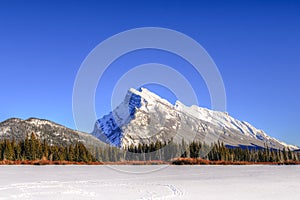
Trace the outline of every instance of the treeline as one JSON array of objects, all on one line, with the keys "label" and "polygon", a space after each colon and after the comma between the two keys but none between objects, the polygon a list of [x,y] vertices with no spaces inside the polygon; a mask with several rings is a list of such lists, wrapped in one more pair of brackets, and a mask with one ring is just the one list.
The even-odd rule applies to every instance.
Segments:
[{"label": "treeline", "polygon": [[212,161],[248,162],[272,162],[277,163],[289,161],[299,161],[300,157],[298,153],[294,152],[287,148],[282,150],[272,149],[266,146],[265,148],[253,148],[228,147],[219,142],[211,145],[195,141],[188,144],[184,141],[179,144],[171,142],[163,142],[165,143],[159,142],[147,144],[140,144],[136,146],[132,145],[123,150],[115,147],[97,148],[93,150],[96,160],[105,162],[112,161],[112,162],[119,161],[145,161],[158,160],[169,161],[175,158],[200,158]]},{"label": "treeline", "polygon": [[0,160],[9,160],[13,161],[22,160],[38,160],[61,161],[65,161],[86,162],[96,161],[95,160],[92,154],[86,148],[82,143],[76,143],[75,145],[63,146],[57,146],[49,145],[45,140],[41,141],[33,132],[31,135],[26,137],[24,141],[18,141],[5,139],[5,140],[0,141]]},{"label": "treeline", "polygon": [[163,142],[157,141],[156,143],[133,145],[122,149],[108,145],[104,147],[89,147],[87,148],[81,143],[72,144],[67,146],[57,146],[48,144],[45,140],[41,141],[33,132],[31,135],[26,137],[24,141],[9,140],[7,139],[0,141],[0,160],[9,160],[13,161],[22,160],[38,160],[61,161],[84,162],[93,162],[98,161],[102,162],[137,161],[170,161],[175,158],[190,158],[195,159],[199,158],[211,161],[247,162],[267,162],[282,163],[288,161],[299,161],[299,154],[288,149],[277,150],[268,148],[230,148],[219,142],[211,145],[195,141],[188,144],[183,140],[180,144],[169,142]]},{"label": "treeline", "polygon": [[[288,148],[287,149],[283,148],[282,150],[272,149],[267,146],[264,148],[253,148],[255,147],[250,148],[244,147],[245,148],[235,147],[236,148],[231,147],[227,147],[222,143],[219,142],[211,146],[204,144],[200,142],[192,142],[189,146],[188,151],[189,155],[185,157],[196,158],[203,158],[212,161],[225,161],[238,162],[242,161],[249,162],[274,162],[276,163],[290,161],[299,161],[299,155]],[[208,153],[205,152],[209,149]]]},{"label": "treeline", "polygon": [[105,162],[128,161],[169,161],[174,158],[178,157],[182,155],[179,145],[176,145],[172,143],[164,142],[157,141],[156,143],[144,144],[140,144],[136,146],[132,145],[128,147],[122,149],[108,145],[104,147],[95,147],[91,149],[92,155],[94,155],[97,161]]}]

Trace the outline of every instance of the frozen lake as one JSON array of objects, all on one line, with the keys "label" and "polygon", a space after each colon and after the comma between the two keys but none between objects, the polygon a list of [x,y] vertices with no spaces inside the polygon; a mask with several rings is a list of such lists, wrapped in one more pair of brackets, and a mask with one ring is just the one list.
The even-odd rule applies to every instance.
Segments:
[{"label": "frozen lake", "polygon": [[[0,166],[0,199],[92,199],[202,199],[206,200],[215,199],[252,199],[274,200],[279,199],[300,199],[300,166],[112,166],[6,166]],[[117,167],[118,170],[113,169],[110,167]],[[140,173],[128,173],[128,171]],[[146,171],[149,173],[141,173]]]}]

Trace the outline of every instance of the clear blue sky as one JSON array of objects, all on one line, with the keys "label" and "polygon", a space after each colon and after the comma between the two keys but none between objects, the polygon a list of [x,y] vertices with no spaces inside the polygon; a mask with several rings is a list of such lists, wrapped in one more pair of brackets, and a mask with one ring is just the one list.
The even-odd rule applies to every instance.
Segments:
[{"label": "clear blue sky", "polygon": [[[72,114],[72,91],[76,73],[87,54],[98,44],[105,39],[117,33],[132,28],[152,26],[169,28],[185,33],[200,43],[208,52],[214,60],[221,73],[225,84],[227,95],[227,110],[233,117],[250,122],[255,126],[264,130],[272,136],[289,143],[300,145],[299,117],[300,113],[300,94],[299,90],[300,82],[300,3],[296,1],[180,1],[112,1],[103,2],[91,1],[76,2],[72,1],[19,1],[1,0],[0,5],[0,82],[1,88],[0,109],[0,121],[13,117],[19,117],[25,119],[31,117],[45,118],[75,129]],[[163,52],[152,50],[138,52],[134,52],[120,58],[112,66],[99,86],[108,88],[107,94],[96,94],[97,106],[97,114],[101,116],[110,110],[109,89],[122,74],[135,65],[151,62],[158,62],[183,69],[188,68],[188,64],[176,56]],[[200,101],[200,106],[210,107],[209,96],[206,88],[201,78],[195,78],[191,76],[187,78],[199,85],[198,94]],[[163,90],[152,87],[157,93],[173,102],[175,98]],[[116,70],[119,65],[126,66],[121,70]],[[190,71],[186,70],[187,77]]]}]

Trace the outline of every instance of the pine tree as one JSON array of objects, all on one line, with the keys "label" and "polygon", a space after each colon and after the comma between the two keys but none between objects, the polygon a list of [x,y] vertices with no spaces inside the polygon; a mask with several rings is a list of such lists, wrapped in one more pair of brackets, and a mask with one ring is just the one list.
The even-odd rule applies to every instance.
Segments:
[{"label": "pine tree", "polygon": [[14,150],[12,146],[10,141],[7,139],[5,141],[4,157],[4,159],[9,160],[13,160],[14,158]]},{"label": "pine tree", "polygon": [[74,161],[74,152],[75,154],[73,146],[71,143],[68,149],[68,160],[70,161]]},{"label": "pine tree", "polygon": [[25,140],[24,144],[25,158],[27,160],[31,160],[31,154],[30,149],[31,151],[30,143],[28,135],[27,134]]},{"label": "pine tree", "polygon": [[15,145],[14,149],[15,153],[15,159],[17,160],[21,160],[22,158],[21,151],[22,153],[21,142],[19,142]]}]

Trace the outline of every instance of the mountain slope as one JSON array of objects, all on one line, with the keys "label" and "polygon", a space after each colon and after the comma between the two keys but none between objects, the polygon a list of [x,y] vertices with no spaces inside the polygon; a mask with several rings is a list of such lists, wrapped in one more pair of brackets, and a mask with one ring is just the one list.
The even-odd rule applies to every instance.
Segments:
[{"label": "mountain slope", "polygon": [[73,144],[77,142],[81,142],[86,145],[97,145],[101,142],[96,138],[89,134],[73,130],[65,127],[61,125],[55,123],[48,120],[34,118],[30,118],[26,120],[15,118],[11,118],[7,120],[0,123],[0,139],[10,139],[23,140],[28,133],[29,137],[32,132],[36,134],[36,136],[43,140],[45,139],[49,144],[54,145],[66,145]]},{"label": "mountain slope", "polygon": [[264,147],[266,145],[271,148],[281,149],[284,147],[288,147],[292,149],[297,149],[297,146],[288,145],[273,138],[267,135],[264,131],[257,129],[250,124],[246,122],[235,119],[224,112],[213,111],[208,109],[199,107],[194,105],[190,107],[186,106],[177,100],[174,106],[166,100],[151,92],[141,87],[141,90],[130,89],[127,94],[123,102],[112,112],[100,119],[96,122],[94,130],[92,134],[101,140],[113,145],[121,147],[143,143],[147,144],[158,141],[168,141],[172,140],[180,143],[183,139],[187,141],[198,140],[208,143],[220,141],[227,145],[234,146]]}]

